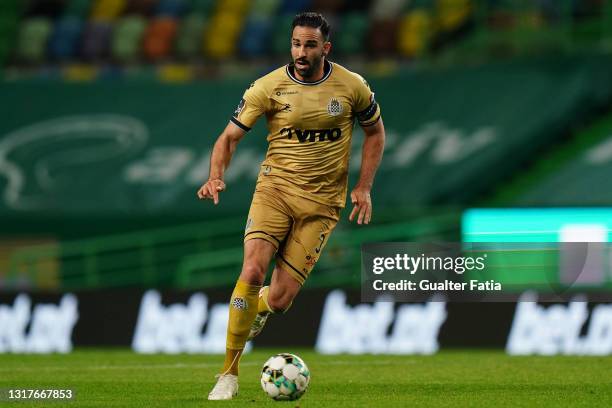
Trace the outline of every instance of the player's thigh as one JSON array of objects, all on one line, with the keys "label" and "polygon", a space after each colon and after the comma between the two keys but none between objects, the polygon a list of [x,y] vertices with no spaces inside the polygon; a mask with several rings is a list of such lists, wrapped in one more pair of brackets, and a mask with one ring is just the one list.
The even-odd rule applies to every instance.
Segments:
[{"label": "player's thigh", "polygon": [[286,239],[286,243],[277,256],[277,263],[281,265],[289,274],[301,284],[305,281],[318,261],[329,238],[329,237],[336,225],[339,217],[339,209],[324,206],[318,204],[314,205],[312,214],[300,219],[296,219],[293,226]]},{"label": "player's thigh", "polygon": [[258,239],[267,241],[274,246],[277,251],[293,224],[293,219],[291,213],[283,199],[282,195],[274,189],[257,187],[255,191],[247,219],[244,236],[245,245],[250,240]]}]

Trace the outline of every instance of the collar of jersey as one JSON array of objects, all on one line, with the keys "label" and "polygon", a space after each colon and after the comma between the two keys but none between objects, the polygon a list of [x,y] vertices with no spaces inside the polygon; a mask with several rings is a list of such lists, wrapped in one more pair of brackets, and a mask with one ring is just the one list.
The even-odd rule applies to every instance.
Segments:
[{"label": "collar of jersey", "polygon": [[286,72],[290,79],[297,83],[304,85],[316,85],[321,83],[328,79],[332,72],[333,68],[333,64],[326,60],[324,60],[324,70],[325,74],[320,80],[313,82],[308,82],[302,81],[296,78],[292,73],[290,69],[290,64],[286,64]]}]

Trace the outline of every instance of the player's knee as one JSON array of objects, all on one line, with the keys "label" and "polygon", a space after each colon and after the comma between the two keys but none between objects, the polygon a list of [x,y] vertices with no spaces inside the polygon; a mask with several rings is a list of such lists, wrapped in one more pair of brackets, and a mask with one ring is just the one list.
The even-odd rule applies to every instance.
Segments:
[{"label": "player's knee", "polygon": [[256,263],[248,263],[243,266],[241,276],[241,280],[245,281],[250,284],[257,285],[262,285],[265,279],[266,269]]},{"label": "player's knee", "polygon": [[267,300],[269,306],[277,313],[283,313],[287,311],[290,307],[293,301],[293,297],[287,294],[277,294],[269,293]]}]

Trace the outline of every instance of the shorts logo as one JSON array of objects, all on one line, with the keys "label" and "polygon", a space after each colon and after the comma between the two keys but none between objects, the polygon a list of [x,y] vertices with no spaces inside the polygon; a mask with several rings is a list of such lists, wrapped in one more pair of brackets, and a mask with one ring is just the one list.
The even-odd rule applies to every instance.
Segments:
[{"label": "shorts logo", "polygon": [[321,233],[319,238],[320,242],[319,246],[316,249],[315,247],[315,251],[317,254],[320,253],[322,247],[325,239],[325,234],[323,233]]},{"label": "shorts logo", "polygon": [[248,218],[245,228],[245,232],[246,232],[251,228],[253,224],[253,220],[252,218]]},{"label": "shorts logo", "polygon": [[235,110],[233,116],[237,118],[243,110],[246,103],[245,99],[243,98],[238,105]]},{"label": "shorts logo", "polygon": [[340,115],[343,111],[342,105],[341,104],[337,99],[332,97],[330,101],[327,106],[327,110],[330,116],[336,116]]},{"label": "shorts logo", "polygon": [[271,166],[267,165],[265,166],[264,167],[262,173],[265,176],[269,174],[270,174],[271,170]]},{"label": "shorts logo", "polygon": [[245,299],[243,298],[237,297],[232,300],[232,305],[235,309],[245,311],[247,310],[247,304]]},{"label": "shorts logo", "polygon": [[310,256],[312,255],[307,255],[306,258],[305,265],[311,268],[314,266],[317,260],[317,258]]}]

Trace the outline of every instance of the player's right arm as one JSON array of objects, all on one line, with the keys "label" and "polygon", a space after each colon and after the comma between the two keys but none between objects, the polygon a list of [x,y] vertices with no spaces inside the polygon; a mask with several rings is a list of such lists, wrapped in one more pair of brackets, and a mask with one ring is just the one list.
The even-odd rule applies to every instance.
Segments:
[{"label": "player's right arm", "polygon": [[242,138],[251,128],[260,116],[264,114],[268,108],[267,94],[262,81],[256,81],[247,88],[230,121],[215,143],[211,156],[209,178],[200,188],[197,193],[199,199],[213,199],[215,206],[219,201],[218,193],[225,189],[224,176],[225,171],[229,165],[232,156],[238,143]]},{"label": "player's right arm", "polygon": [[229,165],[232,156],[238,143],[247,132],[230,121],[215,143],[211,154],[209,178],[200,188],[197,193],[199,199],[213,199],[215,206],[219,201],[218,193],[225,189],[224,176],[225,171]]}]

